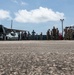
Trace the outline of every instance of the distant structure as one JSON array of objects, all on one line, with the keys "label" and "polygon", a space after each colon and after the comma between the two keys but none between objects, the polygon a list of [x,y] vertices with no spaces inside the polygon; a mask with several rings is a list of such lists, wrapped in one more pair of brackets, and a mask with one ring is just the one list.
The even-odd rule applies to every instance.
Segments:
[{"label": "distant structure", "polygon": [[[0,25],[0,39],[2,40],[6,40],[10,38],[11,37],[6,36],[9,34],[14,37],[11,39],[15,39],[16,40],[15,36],[17,32],[18,35],[18,38],[16,39],[21,40],[23,37],[24,39],[23,34],[25,31],[26,30],[21,30],[15,29],[7,28],[2,25]],[[21,35],[22,33],[22,37]],[[20,33],[21,33],[21,34],[20,35]]]},{"label": "distant structure", "polygon": [[63,27],[63,23],[64,19],[60,19],[60,20],[62,24],[62,38],[63,36],[63,31],[64,31]]},{"label": "distant structure", "polygon": [[[5,27],[2,25],[0,25],[0,40],[74,40],[74,26],[65,27],[64,32],[64,36],[62,36],[61,32],[60,34],[58,28],[55,28],[54,25],[52,30],[48,29],[45,35],[44,36],[42,32],[38,35],[34,30],[30,33],[29,31],[23,30],[11,29],[10,27],[10,29]],[[6,35],[10,34],[10,35],[14,37],[11,38],[9,38],[11,37]],[[16,35],[17,33],[17,37],[15,37]]]},{"label": "distant structure", "polygon": [[11,20],[11,30],[13,26],[13,20]]}]

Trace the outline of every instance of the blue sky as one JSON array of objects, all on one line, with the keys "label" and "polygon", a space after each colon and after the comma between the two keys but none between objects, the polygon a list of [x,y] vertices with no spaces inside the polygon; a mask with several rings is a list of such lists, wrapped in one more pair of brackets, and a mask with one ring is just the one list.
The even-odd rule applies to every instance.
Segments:
[{"label": "blue sky", "polygon": [[73,25],[74,23],[74,9],[73,11],[74,5],[74,1],[72,0],[0,0],[0,24],[2,24],[6,27],[10,28],[11,24],[11,20],[13,19],[13,28],[18,29],[24,30],[28,30],[28,31],[32,32],[33,28],[39,35],[42,31],[44,35],[45,33],[46,35],[46,31],[49,29],[52,29],[53,27],[54,26],[59,28],[59,29],[61,33],[61,24],[60,19],[62,18],[66,19],[64,21],[64,27],[67,26]]}]

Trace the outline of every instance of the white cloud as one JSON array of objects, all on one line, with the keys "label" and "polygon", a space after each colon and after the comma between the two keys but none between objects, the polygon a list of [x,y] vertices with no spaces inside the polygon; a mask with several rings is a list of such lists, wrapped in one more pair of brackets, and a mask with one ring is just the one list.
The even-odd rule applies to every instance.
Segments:
[{"label": "white cloud", "polygon": [[10,19],[11,18],[10,15],[9,11],[4,10],[0,10],[0,20],[6,19]]},{"label": "white cloud", "polygon": [[53,21],[57,21],[61,19],[59,18],[65,18],[64,15],[64,13],[56,12],[55,12],[51,9],[40,7],[38,8],[40,9],[35,9],[30,11],[24,10],[19,10],[19,11],[15,13],[15,17],[16,16],[14,20],[18,22],[25,23],[37,23],[44,22]]}]

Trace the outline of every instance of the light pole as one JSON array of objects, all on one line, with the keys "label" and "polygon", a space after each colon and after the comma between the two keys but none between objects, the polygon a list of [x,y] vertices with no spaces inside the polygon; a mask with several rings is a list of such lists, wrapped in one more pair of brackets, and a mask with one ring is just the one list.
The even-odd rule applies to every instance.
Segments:
[{"label": "light pole", "polygon": [[64,19],[60,19],[60,20],[62,24],[62,37],[63,35],[63,23]]},{"label": "light pole", "polygon": [[11,20],[11,30],[13,25],[13,20]]}]

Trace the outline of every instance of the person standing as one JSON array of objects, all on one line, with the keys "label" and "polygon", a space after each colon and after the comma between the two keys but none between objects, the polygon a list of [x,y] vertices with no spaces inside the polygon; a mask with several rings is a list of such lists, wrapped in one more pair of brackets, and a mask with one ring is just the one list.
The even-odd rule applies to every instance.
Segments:
[{"label": "person standing", "polygon": [[35,40],[35,31],[33,29],[32,34],[32,40]]},{"label": "person standing", "polygon": [[42,31],[40,35],[40,40],[44,39],[43,38]]},{"label": "person standing", "polygon": [[50,30],[51,29],[48,29],[47,34],[47,40],[50,40],[51,39]]}]

